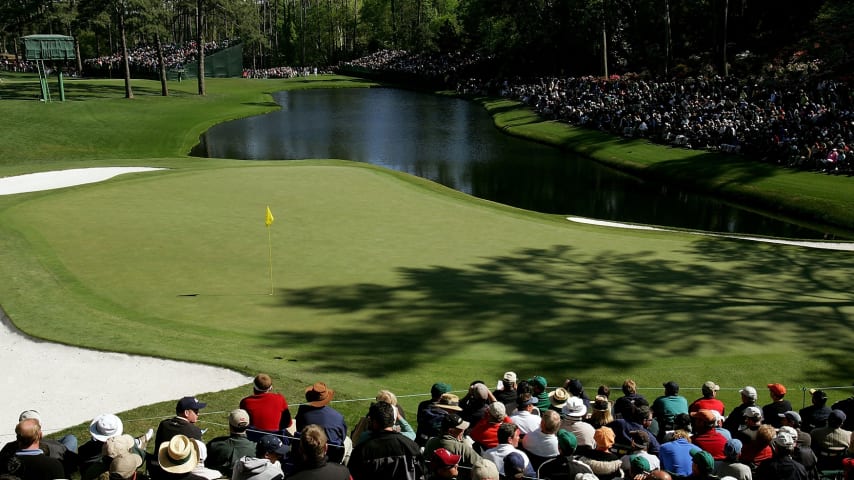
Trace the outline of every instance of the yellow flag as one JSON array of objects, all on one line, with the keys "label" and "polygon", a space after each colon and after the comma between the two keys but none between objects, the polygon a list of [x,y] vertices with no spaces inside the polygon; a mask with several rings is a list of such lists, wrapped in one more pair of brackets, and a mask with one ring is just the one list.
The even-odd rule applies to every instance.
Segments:
[{"label": "yellow flag", "polygon": [[267,205],[266,212],[265,220],[265,224],[268,228],[273,222],[274,218],[270,209]]}]

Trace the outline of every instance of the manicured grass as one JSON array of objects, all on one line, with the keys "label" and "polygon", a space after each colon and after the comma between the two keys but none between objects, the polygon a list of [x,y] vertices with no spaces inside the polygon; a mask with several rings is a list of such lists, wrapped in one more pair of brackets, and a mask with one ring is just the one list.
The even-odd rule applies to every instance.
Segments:
[{"label": "manicured grass", "polygon": [[[527,212],[478,200],[414,177],[366,165],[340,161],[252,162],[180,157],[208,124],[272,109],[265,91],[308,84],[210,79],[211,96],[127,100],[96,97],[59,108],[77,108],[71,122],[51,124],[55,145],[12,125],[6,127],[34,144],[32,153],[2,137],[20,159],[5,157],[0,174],[73,166],[138,165],[169,167],[167,171],[122,176],[105,183],[0,198],[0,275],[0,302],[18,327],[38,337],[88,347],[192,360],[231,367],[250,374],[266,370],[292,401],[300,401],[303,386],[325,379],[343,399],[367,398],[386,387],[401,395],[427,392],[431,383],[442,379],[463,390],[476,377],[491,383],[509,368],[524,376],[543,374],[554,384],[578,376],[591,391],[601,382],[615,386],[631,376],[654,398],[662,381],[674,379],[688,389],[712,378],[727,388],[722,397],[733,405],[737,386],[775,382],[787,383],[799,405],[798,386],[847,385],[854,373],[851,361],[854,267],[850,254],[671,233],[632,231],[571,224],[560,217]],[[47,121],[52,105],[15,100],[0,103],[2,119],[23,112]],[[269,295],[268,236],[262,221],[266,204],[273,210],[274,295]],[[208,395],[212,410],[229,410],[248,388]],[[122,414],[131,421],[169,415],[172,404],[161,404]],[[339,404],[353,426],[367,402]],[[224,429],[223,414],[210,416],[211,437]],[[403,399],[410,413],[422,396]],[[147,135],[128,131],[143,124]]]}]

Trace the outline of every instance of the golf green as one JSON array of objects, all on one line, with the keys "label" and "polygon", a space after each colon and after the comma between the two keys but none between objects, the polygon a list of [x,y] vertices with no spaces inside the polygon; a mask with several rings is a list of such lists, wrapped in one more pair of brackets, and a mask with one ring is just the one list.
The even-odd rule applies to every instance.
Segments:
[{"label": "golf green", "polygon": [[[50,340],[224,365],[247,372],[268,371],[299,386],[323,377],[351,395],[370,395],[383,386],[399,393],[422,392],[437,378],[463,386],[475,378],[496,378],[506,368],[556,379],[572,376],[616,386],[626,376],[696,385],[711,377],[728,386],[777,380],[791,385],[848,380],[854,267],[844,253],[672,233],[636,231],[571,224],[562,218],[519,211],[464,196],[413,177],[348,162],[247,163],[237,166],[126,175],[105,183],[36,194],[1,213],[4,231],[20,231],[32,247],[33,259],[20,258],[14,288],[3,288],[4,307],[20,327]],[[263,221],[267,204],[276,218],[268,232]]]}]

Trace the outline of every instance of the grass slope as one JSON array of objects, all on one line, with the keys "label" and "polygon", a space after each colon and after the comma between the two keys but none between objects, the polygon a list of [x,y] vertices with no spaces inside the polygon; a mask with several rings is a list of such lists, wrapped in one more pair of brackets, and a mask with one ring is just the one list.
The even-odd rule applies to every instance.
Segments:
[{"label": "grass slope", "polygon": [[[723,399],[734,403],[736,386],[780,381],[790,386],[847,384],[854,373],[848,347],[852,341],[854,265],[848,254],[680,234],[618,230],[571,224],[558,217],[527,212],[475,199],[409,175],[342,161],[258,162],[200,159],[178,156],[207,124],[271,109],[264,91],[311,85],[299,82],[210,81],[211,98],[133,99],[90,98],[91,116],[54,124],[57,156],[47,155],[35,134],[33,153],[0,166],[1,174],[71,166],[125,164],[170,167],[167,171],[122,176],[107,182],[61,190],[0,197],[0,275],[0,302],[16,325],[35,336],[71,344],[199,361],[249,372],[269,371],[290,399],[299,401],[302,387],[322,378],[338,390],[338,399],[370,398],[381,386],[402,394],[426,392],[432,382],[444,379],[460,389],[474,378],[493,379],[511,367],[524,376],[542,373],[555,384],[567,377],[580,377],[592,390],[599,382],[617,386],[627,375],[652,388],[671,378],[691,387],[711,378],[729,388]],[[268,239],[262,216],[268,204],[277,218],[271,229],[275,292],[269,296]],[[51,105],[12,100],[0,107],[46,119]],[[212,410],[228,411],[246,391],[241,389],[209,395]],[[169,414],[173,406],[159,404],[123,414],[130,421]],[[339,405],[353,425],[366,408],[364,401]],[[150,133],[143,139],[128,131],[142,123]],[[106,120],[112,132],[87,133]],[[208,420],[215,434],[225,429],[212,415]],[[422,397],[403,399],[410,412]],[[10,143],[10,151],[25,156],[22,146]]]}]

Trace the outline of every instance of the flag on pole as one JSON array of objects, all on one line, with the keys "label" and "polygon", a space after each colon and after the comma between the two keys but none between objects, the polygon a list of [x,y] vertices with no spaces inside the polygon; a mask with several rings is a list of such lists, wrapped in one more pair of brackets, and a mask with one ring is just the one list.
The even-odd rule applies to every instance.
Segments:
[{"label": "flag on pole", "polygon": [[268,205],[266,208],[265,225],[265,226],[269,227],[273,222],[274,218],[270,209]]}]

